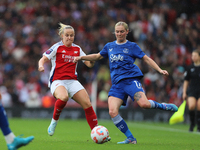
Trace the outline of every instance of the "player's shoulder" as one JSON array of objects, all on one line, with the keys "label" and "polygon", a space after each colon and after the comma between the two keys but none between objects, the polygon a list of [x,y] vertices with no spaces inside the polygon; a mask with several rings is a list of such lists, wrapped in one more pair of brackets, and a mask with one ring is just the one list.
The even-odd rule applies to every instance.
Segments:
[{"label": "player's shoulder", "polygon": [[57,48],[64,45],[62,41],[60,41],[52,45],[50,49],[54,50],[57,49],[59,49]]},{"label": "player's shoulder", "polygon": [[74,43],[72,43],[72,47],[76,47],[81,49],[82,48],[78,45]]},{"label": "player's shoulder", "polygon": [[185,67],[186,72],[191,72],[192,68],[194,69],[196,67],[192,64]]},{"label": "player's shoulder", "polygon": [[125,43],[133,46],[137,46],[138,44],[134,42],[127,40],[127,43]]},{"label": "player's shoulder", "polygon": [[188,66],[188,69],[195,68],[194,64],[192,64]]},{"label": "player's shoulder", "polygon": [[116,41],[114,41],[106,43],[106,46],[109,46],[116,45]]}]

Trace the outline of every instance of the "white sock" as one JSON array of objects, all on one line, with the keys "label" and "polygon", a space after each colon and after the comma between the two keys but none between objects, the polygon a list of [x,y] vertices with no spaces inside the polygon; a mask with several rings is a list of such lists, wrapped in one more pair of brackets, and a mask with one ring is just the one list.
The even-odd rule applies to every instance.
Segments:
[{"label": "white sock", "polygon": [[11,144],[14,140],[15,136],[13,133],[14,132],[9,133],[8,135],[4,136],[7,144]]},{"label": "white sock", "polygon": [[51,123],[51,124],[59,121],[52,118]]},{"label": "white sock", "polygon": [[155,108],[156,105],[155,104],[153,100],[149,100],[150,104],[151,104],[151,108]]}]

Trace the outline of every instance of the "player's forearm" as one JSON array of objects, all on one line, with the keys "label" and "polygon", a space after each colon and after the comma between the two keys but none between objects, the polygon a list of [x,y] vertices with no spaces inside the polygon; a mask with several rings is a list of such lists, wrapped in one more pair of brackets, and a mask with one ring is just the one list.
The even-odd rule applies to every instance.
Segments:
[{"label": "player's forearm", "polygon": [[94,66],[95,62],[96,61],[86,61],[84,62],[87,67],[92,68]]},{"label": "player's forearm", "polygon": [[42,72],[43,70],[44,72],[44,63],[48,61],[48,58],[45,56],[43,56],[38,62],[38,70]]},{"label": "player's forearm", "polygon": [[91,61],[95,61],[100,59],[100,58],[98,54],[89,54],[91,55],[81,56],[81,60]]},{"label": "player's forearm", "polygon": [[38,68],[44,65],[45,62],[43,58],[41,58],[38,62]]},{"label": "player's forearm", "polygon": [[162,70],[156,63],[156,62],[152,60],[152,59],[148,57],[149,58],[145,60],[146,63],[154,69],[158,71],[159,72],[163,71]]},{"label": "player's forearm", "polygon": [[186,93],[189,82],[186,80],[184,80],[183,87],[183,93]]}]

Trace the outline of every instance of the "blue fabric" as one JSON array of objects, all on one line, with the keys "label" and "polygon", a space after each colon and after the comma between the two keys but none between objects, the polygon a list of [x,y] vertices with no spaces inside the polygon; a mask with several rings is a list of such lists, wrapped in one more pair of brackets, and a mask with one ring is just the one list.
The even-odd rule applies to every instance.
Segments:
[{"label": "blue fabric", "polygon": [[108,96],[111,96],[119,98],[123,100],[123,104],[121,105],[126,105],[128,96],[130,96],[133,101],[134,101],[134,97],[135,93],[140,91],[143,92],[144,92],[144,91],[141,84],[140,80],[136,78],[128,78],[130,79],[126,79],[122,80],[116,84],[114,84],[112,85],[108,94]]},{"label": "blue fabric", "polygon": [[0,127],[4,135],[4,136],[9,134],[10,132],[11,134],[11,131],[9,127],[8,119],[7,118],[6,113],[2,105],[0,103]]},{"label": "blue fabric", "polygon": [[163,104],[161,104],[155,101],[151,100],[148,101],[151,103],[151,108],[154,109],[158,109],[156,108],[163,109]]},{"label": "blue fabric", "polygon": [[115,116],[117,117],[112,118],[113,122],[118,129],[125,134],[127,138],[131,138],[129,137],[134,138],[131,132],[128,128],[127,124],[126,123],[120,115]]},{"label": "blue fabric", "polygon": [[127,42],[122,44],[117,44],[116,41],[111,42],[106,44],[102,50],[101,49],[100,54],[105,58],[109,58],[109,62],[112,85],[117,83],[121,80],[127,78],[134,78],[132,77],[142,78],[143,76],[142,72],[141,71],[138,66],[134,64],[136,58],[142,59],[145,54],[136,43],[132,42],[131,42],[127,40]]}]

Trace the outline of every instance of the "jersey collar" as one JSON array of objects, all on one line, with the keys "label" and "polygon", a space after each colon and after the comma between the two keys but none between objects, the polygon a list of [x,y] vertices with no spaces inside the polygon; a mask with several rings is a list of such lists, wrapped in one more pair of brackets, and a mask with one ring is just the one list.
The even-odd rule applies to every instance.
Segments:
[{"label": "jersey collar", "polygon": [[117,43],[117,40],[114,42],[118,45],[122,45],[126,43],[127,43],[128,40],[125,41],[127,42],[121,43]]}]

